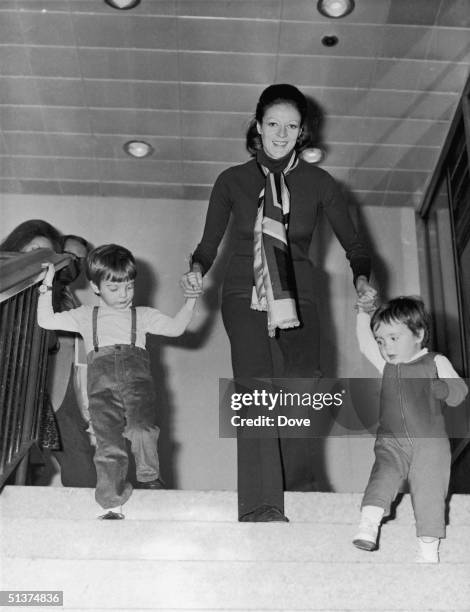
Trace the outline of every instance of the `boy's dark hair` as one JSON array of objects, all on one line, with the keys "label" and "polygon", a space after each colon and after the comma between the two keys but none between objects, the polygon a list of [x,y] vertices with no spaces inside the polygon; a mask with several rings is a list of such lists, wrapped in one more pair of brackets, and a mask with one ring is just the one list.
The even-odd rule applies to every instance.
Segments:
[{"label": "boy's dark hair", "polygon": [[381,305],[373,314],[370,325],[372,331],[375,331],[381,323],[389,324],[397,321],[402,323],[408,327],[413,334],[417,336],[422,329],[424,333],[422,344],[423,347],[427,346],[430,338],[430,332],[431,322],[430,317],[425,309],[423,301],[419,298],[411,296],[401,296]]},{"label": "boy's dark hair", "polygon": [[127,249],[121,246],[114,244],[105,244],[97,247],[91,251],[86,258],[85,271],[87,279],[99,286],[102,281],[122,282],[135,279],[137,273],[135,259],[131,252]]}]

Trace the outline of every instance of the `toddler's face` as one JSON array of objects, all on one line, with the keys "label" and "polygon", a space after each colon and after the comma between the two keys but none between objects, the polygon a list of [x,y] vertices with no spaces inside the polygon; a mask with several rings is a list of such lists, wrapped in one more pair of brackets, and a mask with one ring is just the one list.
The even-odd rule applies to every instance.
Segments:
[{"label": "toddler's face", "polygon": [[[103,280],[100,284],[98,290],[101,298],[105,303],[106,305],[119,310],[123,310],[129,308],[132,304],[134,293],[134,281],[130,280],[117,282],[118,281]],[[94,289],[97,289],[95,285]]]},{"label": "toddler's face", "polygon": [[410,361],[421,349],[424,334],[424,330],[420,330],[416,336],[404,323],[397,321],[393,321],[390,323],[381,323],[374,331],[374,335],[379,347],[382,356],[387,362],[396,364]]}]

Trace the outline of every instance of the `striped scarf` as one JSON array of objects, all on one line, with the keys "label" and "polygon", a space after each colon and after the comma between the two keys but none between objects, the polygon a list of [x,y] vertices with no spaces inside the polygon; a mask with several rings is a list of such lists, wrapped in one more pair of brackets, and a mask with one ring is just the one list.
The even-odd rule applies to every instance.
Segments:
[{"label": "striped scarf", "polygon": [[257,214],[254,229],[254,284],[252,294],[251,309],[267,311],[268,332],[270,337],[275,337],[276,328],[283,329],[300,326],[295,301],[295,279],[287,235],[290,207],[290,196],[284,177],[298,165],[298,158],[294,150],[288,159],[272,160],[262,151],[257,154],[257,162],[266,178],[265,184],[259,196]]}]

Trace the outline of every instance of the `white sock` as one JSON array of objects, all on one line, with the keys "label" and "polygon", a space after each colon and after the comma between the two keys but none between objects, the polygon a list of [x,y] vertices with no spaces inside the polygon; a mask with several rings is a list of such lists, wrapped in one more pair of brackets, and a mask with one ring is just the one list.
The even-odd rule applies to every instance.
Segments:
[{"label": "white sock", "polygon": [[439,555],[438,551],[439,549],[440,539],[435,537],[427,536],[418,537],[418,555],[416,559],[417,562],[426,563],[439,563]]},{"label": "white sock", "polygon": [[361,517],[357,532],[353,540],[353,544],[358,548],[369,551],[375,550],[377,547],[377,541],[379,528],[381,520],[384,514],[384,509],[376,506],[363,506],[361,510]]},{"label": "white sock", "polygon": [[367,505],[362,507],[361,512],[361,520],[364,519],[378,526],[383,518],[385,512],[383,508],[377,506]]}]

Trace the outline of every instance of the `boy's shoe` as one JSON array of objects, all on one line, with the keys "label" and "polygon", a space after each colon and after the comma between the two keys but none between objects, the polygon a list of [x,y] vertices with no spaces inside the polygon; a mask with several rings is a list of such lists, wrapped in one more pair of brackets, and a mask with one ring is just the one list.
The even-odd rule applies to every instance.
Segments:
[{"label": "boy's shoe", "polygon": [[112,510],[108,510],[105,514],[98,517],[101,520],[121,520],[125,518],[125,516],[123,513],[114,511]]},{"label": "boy's shoe", "polygon": [[267,505],[263,505],[248,513],[243,515],[239,518],[239,522],[289,522],[289,519],[276,507]]},{"label": "boy's shoe", "polygon": [[435,564],[439,563],[439,552],[438,552],[440,540],[437,538],[429,542],[425,542],[420,538],[418,538],[418,553],[416,557],[415,562],[420,563],[430,563]]},{"label": "boy's shoe", "polygon": [[357,548],[368,551],[373,551],[377,549],[377,540],[379,527],[377,523],[371,520],[366,517],[362,517],[360,523],[358,530],[353,540],[353,543]]},{"label": "boy's shoe", "polygon": [[146,482],[139,482],[138,484],[138,488],[141,489],[161,490],[166,488],[164,484],[160,478],[159,478]]}]

